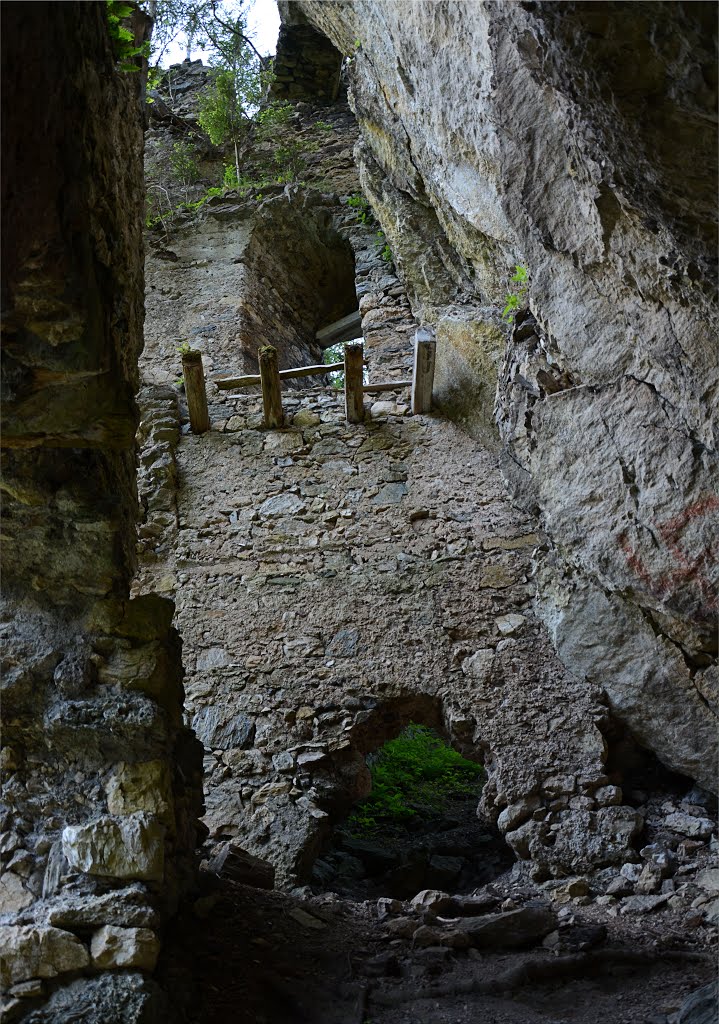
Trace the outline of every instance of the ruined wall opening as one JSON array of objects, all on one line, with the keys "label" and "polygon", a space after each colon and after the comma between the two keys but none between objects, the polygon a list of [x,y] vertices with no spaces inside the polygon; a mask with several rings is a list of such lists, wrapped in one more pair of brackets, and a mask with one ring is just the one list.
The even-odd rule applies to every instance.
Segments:
[{"label": "ruined wall opening", "polygon": [[[354,774],[343,773],[352,782],[331,793],[334,823],[312,867],[309,883],[315,894],[330,891],[358,901],[379,898],[410,899],[423,890],[431,889],[460,894],[469,893],[511,868],[515,858],[494,825],[478,816],[478,805],[486,776],[480,752],[448,731],[439,699],[416,693],[367,711],[365,719],[352,731]],[[336,773],[333,782],[342,781],[342,772]]]},{"label": "ruined wall opening", "polygon": [[[351,245],[334,227],[330,210],[306,198],[283,194],[263,207],[243,259],[245,270],[241,303],[242,317],[238,340],[249,364],[255,368],[258,343],[269,343],[277,347],[280,369],[322,363],[324,349],[338,337],[325,329],[339,321],[359,319],[355,280],[355,260]],[[292,387],[310,386],[312,381],[300,378],[292,382]]]}]

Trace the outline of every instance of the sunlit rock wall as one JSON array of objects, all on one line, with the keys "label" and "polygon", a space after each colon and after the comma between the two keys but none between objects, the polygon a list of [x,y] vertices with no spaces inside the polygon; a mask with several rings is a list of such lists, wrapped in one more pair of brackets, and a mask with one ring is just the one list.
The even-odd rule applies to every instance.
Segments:
[{"label": "sunlit rock wall", "polygon": [[[418,3],[377,0],[331,3],[301,0],[300,9],[350,60],[350,96],[363,136],[358,149],[362,182],[391,245],[416,315],[435,325],[438,338],[437,402],[485,443],[493,443],[492,418],[499,426],[507,481],[515,496],[540,517],[553,543],[538,567],[540,610],[566,665],[606,691],[612,709],[666,764],[713,787],[716,744],[717,463],[716,458],[717,383],[715,270],[716,110],[715,8],[708,3]],[[519,322],[512,336],[499,319],[515,263],[528,268],[533,321]]]}]

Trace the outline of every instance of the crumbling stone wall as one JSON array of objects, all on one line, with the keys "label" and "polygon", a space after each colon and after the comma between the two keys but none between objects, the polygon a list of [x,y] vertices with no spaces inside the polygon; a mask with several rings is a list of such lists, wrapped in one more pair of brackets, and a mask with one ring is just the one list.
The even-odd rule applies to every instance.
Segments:
[{"label": "crumbling stone wall", "polygon": [[[351,152],[357,138],[356,124],[343,98],[333,105],[296,103],[289,126],[281,130],[304,149],[303,182],[286,185],[273,184],[250,190],[228,190],[205,203],[197,213],[181,212],[168,223],[168,233],[158,229],[148,235],[146,344],[140,365],[144,384],[171,385],[179,376],[178,344],[185,339],[203,353],[205,369],[210,375],[256,373],[258,348],[269,341],[278,349],[280,368],[321,362],[321,351],[315,340],[316,331],[359,307],[366,343],[380,352],[389,376],[406,374],[409,355],[407,332],[413,329],[406,294],[378,236],[379,224],[370,216],[362,223],[358,211],[346,202],[361,191]],[[253,176],[272,166],[272,143],[248,143],[242,154],[242,165]],[[167,149],[172,124],[166,119],[147,136],[147,159],[154,164],[158,144]],[[195,90],[199,77],[196,65],[175,68],[175,89],[188,77]],[[185,111],[186,93],[180,90],[177,109]]]},{"label": "crumbling stone wall", "polygon": [[[514,496],[540,516],[552,544],[537,562],[541,613],[567,666],[605,690],[613,710],[664,763],[715,788],[717,689],[716,615],[717,563],[716,350],[716,163],[716,133],[707,127],[716,107],[716,23],[712,4],[608,3],[491,3],[416,4],[374,0],[333,4],[303,0],[295,6],[343,52],[351,55],[350,98],[363,137],[357,149],[362,183],[387,234],[416,316],[435,324],[438,338],[437,402],[482,439],[486,438],[497,392],[496,420],[505,446],[504,472]],[[499,320],[514,264],[526,265],[530,277],[529,304],[536,322],[519,326],[509,341]]]},{"label": "crumbling stone wall", "polygon": [[271,97],[279,100],[325,102],[331,103],[336,102],[341,86],[342,56],[327,38],[310,24],[296,5],[285,2],[282,6],[283,18],[279,33],[271,86]]},{"label": "crumbling stone wall", "polygon": [[135,453],[137,361],[142,342],[142,113],[135,77],[116,72],[101,4],[39,3],[9,7],[3,14],[3,534],[2,873],[0,877],[0,983],[7,995],[7,1020],[58,1021],[67,1007],[106,1022],[145,1020],[162,1007],[162,994],[149,978],[159,951],[162,924],[193,879],[193,854],[201,796],[197,745],[182,722],[182,666],[171,601],[149,594],[131,602],[128,584],[135,565]]},{"label": "crumbling stone wall", "polygon": [[[415,308],[435,323],[440,351],[436,396],[443,410],[463,394],[462,419],[481,446],[446,422],[402,419],[407,401],[376,403],[374,426],[348,428],[332,392],[285,392],[284,405],[295,418],[288,430],[263,436],[257,398],[226,399],[209,388],[213,432],[191,439],[173,393],[150,385],[142,391],[142,564],[134,592],[155,588],[175,595],[189,665],[188,716],[206,747],[208,823],[212,844],[231,839],[273,862],[284,885],[304,879],[334,819],[367,790],[364,757],[413,717],[439,724],[457,746],[486,761],[491,771],[482,806],[537,878],[623,862],[642,826],[642,812],[623,802],[623,776],[606,766],[607,707],[600,688],[582,681],[559,663],[533,611],[532,554],[548,547],[534,520],[514,509],[500,482],[491,407],[506,338],[492,309],[479,320],[471,268],[449,244],[438,223],[405,197],[396,257],[401,272],[410,246],[413,261],[406,279]],[[298,104],[293,121],[302,132],[320,115],[338,125],[306,186],[274,187],[259,197],[225,194],[174,226],[170,251],[153,245],[149,263],[152,284],[143,375],[148,384],[174,378],[176,336],[192,337],[211,372],[240,373],[253,368],[251,344],[259,332],[283,346],[301,320],[313,321],[318,261],[300,258],[332,233],[346,240],[354,255],[355,283],[371,377],[408,377],[414,321],[405,287],[376,246],[377,227],[362,223],[342,199],[358,187],[346,164],[347,144],[355,133],[341,109]],[[394,187],[361,143],[361,173],[381,211]],[[286,361],[299,358],[299,349],[284,348]]]},{"label": "crumbling stone wall", "polygon": [[643,821],[636,809],[622,804],[622,790],[606,776],[603,728],[606,712],[600,695],[563,669],[532,609],[531,552],[540,542],[531,520],[508,503],[495,457],[450,423],[434,417],[408,417],[406,401],[374,402],[368,423],[350,427],[344,420],[343,397],[326,390],[284,393],[284,405],[293,424],[283,431],[263,432],[257,397],[226,398],[224,419],[207,435],[184,438],[177,450],[179,531],[171,555],[143,568],[145,587],[160,579],[173,588],[187,659],[187,714],[205,747],[207,822],[212,844],[230,840],[274,864],[280,884],[304,882],[332,824],[369,790],[365,757],[412,720],[440,726],[459,749],[481,759],[490,770],[482,807],[537,878],[572,873],[626,860]]}]

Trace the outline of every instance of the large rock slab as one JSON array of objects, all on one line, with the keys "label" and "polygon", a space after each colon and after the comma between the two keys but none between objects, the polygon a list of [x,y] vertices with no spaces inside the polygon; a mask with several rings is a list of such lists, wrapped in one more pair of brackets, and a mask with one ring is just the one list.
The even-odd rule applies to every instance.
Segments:
[{"label": "large rock slab", "polygon": [[87,874],[154,881],[162,881],[164,874],[164,828],[157,819],[144,813],[136,813],[123,818],[104,816],[82,825],[65,827],[62,836],[63,852],[71,867]]},{"label": "large rock slab", "polygon": [[476,948],[498,950],[519,948],[535,944],[557,927],[557,915],[548,908],[527,906],[497,914],[490,914],[480,917],[461,918],[454,927],[466,934]]},{"label": "large rock slab", "polygon": [[0,982],[4,988],[34,978],[53,978],[65,972],[82,969],[91,962],[86,947],[75,935],[57,928],[26,926],[0,926]]}]

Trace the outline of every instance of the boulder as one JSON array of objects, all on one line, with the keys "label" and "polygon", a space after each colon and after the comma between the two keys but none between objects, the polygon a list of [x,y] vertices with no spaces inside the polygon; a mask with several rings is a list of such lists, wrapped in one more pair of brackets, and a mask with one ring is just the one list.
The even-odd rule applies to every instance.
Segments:
[{"label": "boulder", "polygon": [[93,963],[97,968],[137,968],[151,972],[155,969],[161,943],[154,931],[146,928],[129,928],[113,926],[104,926],[92,936],[90,947]]},{"label": "boulder", "polygon": [[490,914],[479,918],[475,917],[461,919],[454,927],[468,934],[473,946],[477,948],[499,950],[519,948],[537,943],[557,927],[557,915],[548,908],[540,906],[525,906],[520,908],[497,914]]},{"label": "boulder", "polygon": [[274,889],[275,870],[272,864],[253,855],[231,843],[224,843],[209,863],[209,870],[218,875],[249,886],[269,890]]},{"label": "boulder", "polygon": [[0,926],[0,982],[3,988],[34,978],[52,978],[65,972],[82,969],[90,964],[90,958],[84,944],[73,934],[55,927],[25,926]]}]

